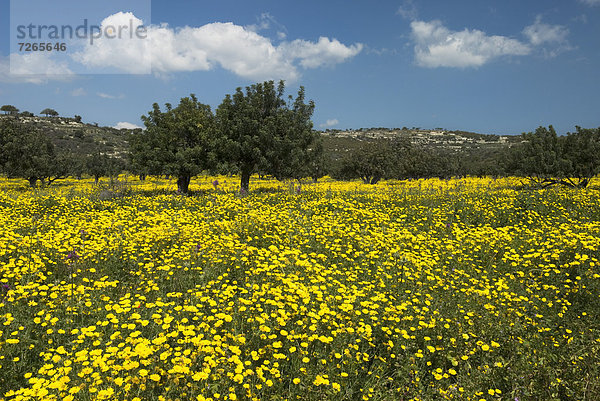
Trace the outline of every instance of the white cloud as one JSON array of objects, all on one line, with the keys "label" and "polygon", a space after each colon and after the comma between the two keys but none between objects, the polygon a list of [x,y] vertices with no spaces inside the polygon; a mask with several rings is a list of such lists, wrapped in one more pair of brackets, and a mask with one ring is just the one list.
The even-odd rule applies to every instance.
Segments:
[{"label": "white cloud", "polygon": [[299,39],[280,45],[279,48],[288,59],[299,59],[303,68],[315,68],[328,65],[332,65],[344,62],[347,59],[355,56],[362,51],[363,45],[359,43],[349,46],[344,45],[335,39],[331,40],[326,37],[320,37],[317,43]]},{"label": "white cloud", "polygon": [[[93,45],[87,44],[83,50],[74,56],[75,60],[89,67],[112,67],[124,72],[135,73],[144,73],[148,65],[146,55],[151,54],[152,72],[157,75],[167,75],[171,73],[187,71],[205,71],[220,67],[241,77],[254,80],[275,79],[297,80],[300,75],[299,67],[314,68],[343,62],[359,53],[362,48],[362,44],[345,45],[335,39],[321,37],[317,43],[299,39],[289,42],[285,41],[276,45],[268,38],[256,32],[262,28],[269,27],[276,22],[269,14],[263,14],[262,19],[257,26],[245,27],[231,23],[211,23],[198,27],[171,28],[166,24],[149,26],[148,31],[148,40],[121,40],[101,38],[95,41]],[[102,22],[102,26],[124,24],[134,20],[134,28],[144,23],[130,13],[118,13],[108,17]],[[282,40],[286,35],[282,27],[277,34]]]},{"label": "white cloud", "polygon": [[523,31],[523,34],[527,37],[531,44],[535,45],[535,46],[547,43],[566,43],[569,31],[566,27],[559,25],[552,25],[541,22],[541,16],[537,16],[535,22],[531,25],[527,26]]},{"label": "white cloud", "polygon": [[144,128],[142,127],[132,123],[126,122],[119,122],[112,128],[121,129],[126,129],[133,130],[133,129]]},{"label": "white cloud", "polygon": [[339,124],[339,121],[336,119],[328,119],[325,123],[321,124],[320,125],[321,128],[331,127]]},{"label": "white cloud", "polygon": [[109,94],[107,94],[102,92],[98,92],[97,95],[98,96],[104,99],[121,99],[125,98],[125,94],[121,94],[117,96]]},{"label": "white cloud", "polygon": [[579,1],[590,6],[596,6],[600,5],[600,0],[581,0]]},{"label": "white cloud", "polygon": [[[151,45],[150,40],[138,37],[134,32],[143,25],[143,21],[130,12],[119,12],[104,19],[100,24],[101,30],[105,34],[91,42],[86,42],[82,50],[73,54],[72,59],[92,69],[103,69],[107,68],[134,74],[151,74]],[[112,27],[121,27],[129,27],[118,34]],[[107,35],[117,36],[112,38]]]},{"label": "white cloud", "polygon": [[85,96],[87,94],[85,90],[82,88],[77,88],[70,92],[71,96],[77,97],[81,96]]},{"label": "white cloud", "polygon": [[0,82],[13,83],[26,83],[41,84],[46,83],[51,80],[60,81],[68,81],[74,78],[74,75],[65,62],[58,62],[45,53],[39,52],[30,52],[32,53],[22,54],[14,53],[7,57],[0,56]]},{"label": "white cloud", "polygon": [[258,19],[256,24],[247,25],[245,28],[248,30],[258,33],[258,32],[272,29],[276,28],[277,30],[276,35],[279,40],[284,40],[287,36],[287,28],[276,20],[270,13],[262,13]]},{"label": "white cloud", "polygon": [[[164,26],[158,31],[161,39],[155,36],[155,29],[151,30],[154,51],[153,64],[153,70],[162,73],[181,71],[210,70],[217,65],[241,77],[253,79],[283,79],[294,80],[298,78],[299,74],[295,66],[273,45],[269,39],[232,23],[212,23],[197,28],[187,27],[175,31]],[[173,57],[165,57],[169,53]]]},{"label": "white cloud", "polygon": [[415,43],[414,48],[417,64],[424,67],[453,67],[464,68],[481,66],[497,57],[513,55],[528,55],[531,51],[530,46],[517,40],[503,36],[490,36],[481,31],[465,29],[461,31],[452,31],[447,28],[438,20],[428,22],[422,21],[411,21],[412,36]]}]

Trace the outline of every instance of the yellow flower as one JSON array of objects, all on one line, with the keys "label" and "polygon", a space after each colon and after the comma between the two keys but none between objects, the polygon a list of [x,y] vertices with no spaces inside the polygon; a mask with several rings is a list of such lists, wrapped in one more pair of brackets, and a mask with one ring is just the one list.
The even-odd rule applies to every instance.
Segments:
[{"label": "yellow flower", "polygon": [[313,384],[317,386],[324,385],[329,385],[329,380],[323,376],[319,375],[317,375],[313,383]]}]

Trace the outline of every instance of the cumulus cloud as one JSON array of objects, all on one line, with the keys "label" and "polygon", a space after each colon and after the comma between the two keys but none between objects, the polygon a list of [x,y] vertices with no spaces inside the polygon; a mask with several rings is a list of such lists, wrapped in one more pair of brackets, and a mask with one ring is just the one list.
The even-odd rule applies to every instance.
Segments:
[{"label": "cumulus cloud", "polygon": [[569,31],[566,27],[559,25],[552,25],[542,22],[541,16],[537,16],[535,22],[531,25],[527,26],[523,31],[523,33],[533,45],[539,45],[547,43],[566,43]]},{"label": "cumulus cloud", "polygon": [[[74,60],[90,69],[103,69],[134,74],[151,74],[151,43],[146,33],[141,33],[141,37],[134,33],[138,28],[143,26],[143,21],[130,12],[119,12],[104,19],[100,25],[103,35],[92,42],[86,41],[83,49],[71,55]],[[117,33],[118,27],[128,27]]]},{"label": "cumulus cloud", "polygon": [[54,60],[47,53],[41,52],[30,52],[32,53],[22,54],[14,53],[7,57],[0,56],[0,82],[11,83],[26,83],[41,84],[46,83],[51,80],[60,81],[68,81],[74,78],[74,74],[69,68],[67,63]]},{"label": "cumulus cloud", "polygon": [[135,129],[144,128],[142,127],[132,123],[126,122],[119,122],[112,128],[121,129],[127,129],[131,130]]},{"label": "cumulus cloud", "polygon": [[415,43],[414,50],[417,64],[424,67],[456,67],[460,68],[479,67],[496,58],[503,56],[514,56],[527,55],[532,51],[530,46],[518,40],[503,36],[489,35],[481,31],[465,29],[461,31],[453,31],[447,28],[438,20],[428,22],[424,21],[411,21],[412,36]]},{"label": "cumulus cloud", "polygon": [[299,59],[301,65],[305,68],[314,68],[341,63],[348,59],[357,55],[363,48],[363,44],[356,44],[349,46],[344,45],[335,39],[331,40],[326,37],[320,37],[317,42],[312,42],[299,39],[280,45],[279,48],[287,59]]},{"label": "cumulus cloud", "polygon": [[[276,45],[268,38],[258,33],[260,29],[271,26],[275,20],[266,13],[258,26],[245,27],[231,23],[211,23],[198,27],[189,27],[173,28],[165,24],[148,26],[148,40],[99,38],[92,44],[87,44],[83,50],[74,56],[75,60],[89,67],[113,67],[123,72],[134,73],[145,73],[150,64],[154,75],[164,75],[184,71],[205,71],[220,67],[241,77],[254,80],[275,79],[297,80],[301,73],[299,67],[306,69],[341,63],[358,54],[362,49],[362,44],[344,45],[336,39],[322,37],[316,42],[299,39],[291,41],[284,41]],[[108,17],[102,22],[102,26],[128,24],[133,21],[134,30],[143,23],[130,13],[118,13]],[[280,32],[279,38],[284,38],[286,33]]]},{"label": "cumulus cloud", "polygon": [[339,124],[339,123],[338,119],[329,119],[324,123],[320,124],[320,127],[323,128],[335,126]]}]

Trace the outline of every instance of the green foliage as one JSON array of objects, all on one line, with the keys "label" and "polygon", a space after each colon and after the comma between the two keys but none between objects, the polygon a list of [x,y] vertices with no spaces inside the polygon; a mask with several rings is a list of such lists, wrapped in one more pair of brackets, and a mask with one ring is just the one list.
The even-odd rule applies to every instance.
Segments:
[{"label": "green foliage", "polygon": [[341,178],[361,178],[365,184],[375,184],[383,178],[389,177],[396,164],[397,155],[390,141],[385,140],[365,143],[361,148],[357,148],[348,155],[342,163],[340,174]]},{"label": "green foliage", "polygon": [[125,167],[125,163],[122,159],[111,157],[107,155],[96,152],[86,158],[86,172],[94,177],[96,185],[101,177],[116,177]]},{"label": "green foliage", "polygon": [[50,108],[46,108],[39,113],[41,114],[43,114],[47,117],[55,117],[59,115],[59,113],[55,110]]},{"label": "green foliage", "polygon": [[[565,170],[566,180],[575,186],[584,187],[588,185],[590,180],[600,172],[600,128],[594,129],[583,129],[580,127],[576,127],[576,133],[569,133],[566,137],[562,138],[563,144],[563,156],[568,162],[568,166]],[[577,181],[571,180],[571,177]]]},{"label": "green foliage", "polygon": [[426,149],[414,146],[407,140],[383,140],[365,142],[363,146],[356,148],[345,157],[334,176],[341,179],[361,178],[365,183],[374,184],[385,178],[402,179],[427,178],[433,177],[448,178],[459,174],[461,170],[459,155],[446,151]]},{"label": "green foliage", "polygon": [[0,111],[2,111],[6,114],[16,114],[20,111],[15,106],[11,105],[4,105],[0,107]]},{"label": "green foliage", "polygon": [[167,174],[176,176],[178,180],[178,188],[180,192],[187,193],[191,178],[205,170],[213,168],[216,158],[214,153],[215,145],[215,135],[214,116],[209,106],[201,104],[193,93],[188,97],[182,98],[179,104],[175,109],[168,103],[164,112],[160,109],[159,105],[155,103],[147,116],[141,116],[147,130],[136,132],[131,136],[130,147],[131,166],[135,172],[141,175],[154,175]]},{"label": "green foliage", "polygon": [[43,133],[10,120],[2,119],[0,123],[0,165],[4,173],[9,177],[26,178],[32,187],[36,186],[38,180],[49,184],[57,179],[67,177],[72,169],[71,159],[65,155],[57,154],[54,145]]},{"label": "green foliage", "polygon": [[549,126],[548,128],[540,127],[533,133],[524,133],[523,138],[526,142],[513,152],[513,163],[518,174],[526,177],[537,186],[546,187],[558,184],[571,187],[586,187],[594,176],[600,171],[600,129],[583,129],[576,127],[577,131],[566,136],[558,137],[553,127]]},{"label": "green foliage", "polygon": [[[313,146],[318,135],[312,131],[312,123],[310,119],[314,110],[314,104],[311,100],[306,105],[304,88],[301,87],[295,100],[289,105],[283,99],[285,87],[284,82],[280,81],[276,88],[274,80],[246,87],[245,92],[239,87],[233,95],[227,95],[216,111],[218,127],[222,135],[221,158],[227,164],[236,168],[241,175],[241,189],[248,192],[250,176],[256,172],[273,175],[279,179],[298,178],[311,175],[310,169],[318,164],[320,145]],[[294,100],[290,95],[289,100]]]}]

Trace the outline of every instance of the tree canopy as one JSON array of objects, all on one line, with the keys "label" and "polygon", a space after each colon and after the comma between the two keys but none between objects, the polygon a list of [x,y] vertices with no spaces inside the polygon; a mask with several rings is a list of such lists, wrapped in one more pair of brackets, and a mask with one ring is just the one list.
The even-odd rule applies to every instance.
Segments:
[{"label": "tree canopy", "polygon": [[55,117],[59,115],[59,113],[55,110],[50,108],[46,108],[39,113],[41,114],[43,114],[47,117]]},{"label": "tree canopy", "polygon": [[248,192],[250,176],[256,172],[270,174],[280,179],[310,175],[309,168],[312,159],[316,160],[319,147],[314,145],[318,134],[313,132],[311,118],[314,108],[312,100],[305,104],[305,92],[303,87],[300,88],[295,101],[290,95],[288,103],[284,99],[285,84],[281,80],[276,87],[274,80],[247,86],[245,92],[239,87],[233,95],[227,95],[216,111],[217,123],[221,138],[222,159],[230,166],[234,166],[241,175],[241,189]]},{"label": "tree canopy", "polygon": [[132,168],[141,175],[151,175],[168,174],[177,177],[178,191],[187,194],[191,178],[205,170],[210,169],[215,165],[216,159],[214,152],[215,147],[214,140],[214,116],[209,106],[199,102],[194,94],[187,97],[182,98],[178,106],[174,108],[170,104],[166,104],[166,110],[162,111],[158,104],[154,103],[153,108],[146,116],[141,116],[145,126],[144,131],[134,133],[130,142],[130,155]]},{"label": "tree canopy", "polygon": [[584,129],[576,127],[576,133],[569,133],[565,136],[558,136],[552,126],[547,127],[538,127],[535,132],[524,133],[522,136],[525,142],[513,152],[513,162],[517,174],[527,177],[534,184],[542,187],[546,187],[558,184],[573,187],[586,187],[594,176],[600,172],[600,129]]},{"label": "tree canopy", "polygon": [[2,111],[6,114],[17,114],[19,111],[19,109],[12,105],[4,105],[0,107],[0,111]]},{"label": "tree canopy", "polygon": [[35,187],[38,181],[50,183],[57,179],[67,177],[71,172],[70,157],[57,153],[55,147],[48,137],[43,133],[32,128],[12,121],[2,120],[0,124],[0,165],[3,172],[9,177],[28,179],[31,187]]}]

